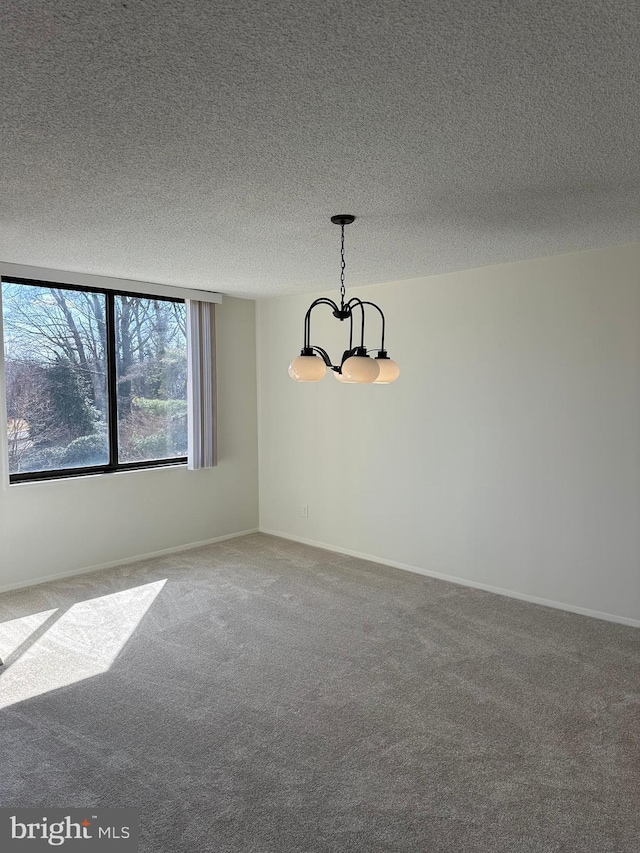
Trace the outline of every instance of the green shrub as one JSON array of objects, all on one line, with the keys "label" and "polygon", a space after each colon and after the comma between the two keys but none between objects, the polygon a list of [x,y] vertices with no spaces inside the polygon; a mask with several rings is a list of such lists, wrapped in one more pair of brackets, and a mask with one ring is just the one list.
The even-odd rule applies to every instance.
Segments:
[{"label": "green shrub", "polygon": [[164,433],[157,433],[143,437],[137,437],[132,440],[132,444],[136,454],[141,459],[146,459],[163,458],[172,455],[169,451],[167,440],[167,435]]},{"label": "green shrub", "polygon": [[103,434],[97,434],[86,435],[76,439],[64,448],[61,457],[61,465],[67,467],[84,466],[105,464],[108,460],[108,448],[106,438]]},{"label": "green shrub", "polygon": [[62,447],[53,447],[49,448],[40,448],[26,454],[22,459],[20,463],[20,470],[29,471],[41,471],[58,469],[64,467],[61,461],[64,452],[66,448]]},{"label": "green shrub", "polygon": [[186,400],[174,399],[169,400],[155,399],[150,399],[139,397],[134,397],[132,401],[133,408],[150,415],[174,418],[187,415],[187,404]]}]

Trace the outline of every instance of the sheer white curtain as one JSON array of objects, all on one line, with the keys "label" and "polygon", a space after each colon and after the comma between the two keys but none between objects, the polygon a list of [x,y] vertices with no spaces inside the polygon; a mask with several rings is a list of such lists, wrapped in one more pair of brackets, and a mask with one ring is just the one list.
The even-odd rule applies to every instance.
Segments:
[{"label": "sheer white curtain", "polygon": [[215,303],[190,300],[186,300],[187,314],[188,384],[188,468],[195,469],[214,467],[217,463],[216,418],[216,388]]}]

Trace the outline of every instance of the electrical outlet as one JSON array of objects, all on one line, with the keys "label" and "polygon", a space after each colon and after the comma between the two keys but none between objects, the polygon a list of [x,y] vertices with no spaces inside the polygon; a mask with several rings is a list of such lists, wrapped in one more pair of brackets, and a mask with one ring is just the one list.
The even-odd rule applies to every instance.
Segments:
[{"label": "electrical outlet", "polygon": [[308,518],[309,514],[309,508],[307,504],[303,504],[301,508],[301,513],[303,518]]}]

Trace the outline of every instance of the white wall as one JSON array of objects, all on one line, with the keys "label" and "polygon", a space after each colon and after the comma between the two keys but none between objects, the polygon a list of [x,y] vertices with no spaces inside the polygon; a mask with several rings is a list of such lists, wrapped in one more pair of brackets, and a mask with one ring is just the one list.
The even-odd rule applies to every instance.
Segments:
[{"label": "white wall", "polygon": [[[343,386],[328,375],[320,384],[295,383],[287,376],[287,366],[302,344],[302,319],[311,297],[285,297],[259,302],[259,353],[260,519],[261,529],[498,589],[628,621],[640,618],[640,245],[631,245],[358,289],[351,294],[377,301],[388,316],[388,350],[401,363],[402,377],[392,386]],[[338,358],[346,328],[318,308],[312,328],[315,342],[333,341],[332,353]],[[309,518],[301,517],[301,505],[309,504]]]},{"label": "white wall", "polygon": [[[191,472],[182,467],[157,469],[0,487],[0,589],[179,546],[258,528],[258,507],[255,346],[255,302],[227,297],[216,308],[218,363],[218,468]],[[3,485],[7,478],[5,453],[1,453],[0,474]]]}]

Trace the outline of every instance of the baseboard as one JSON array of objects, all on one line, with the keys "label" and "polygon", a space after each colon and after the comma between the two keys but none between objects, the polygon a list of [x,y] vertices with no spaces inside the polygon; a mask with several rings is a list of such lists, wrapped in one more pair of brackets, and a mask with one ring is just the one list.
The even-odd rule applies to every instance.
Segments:
[{"label": "baseboard", "polygon": [[174,553],[191,550],[219,542],[259,532],[258,528],[253,528],[192,543],[185,544],[121,559],[88,567],[45,576],[36,579],[0,586],[0,593],[53,581],[100,571]]},{"label": "baseboard", "polygon": [[469,587],[524,601],[624,625],[640,628],[640,620],[614,614],[592,610],[562,602],[541,598],[527,594],[429,570],[423,568],[336,546],[274,530],[261,527],[259,532],[337,553],[358,558],[379,564]]}]

